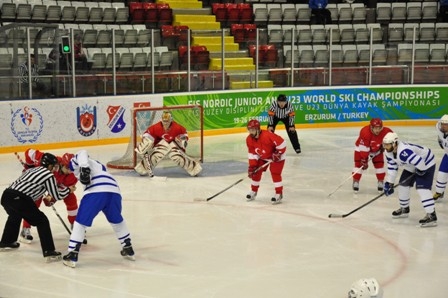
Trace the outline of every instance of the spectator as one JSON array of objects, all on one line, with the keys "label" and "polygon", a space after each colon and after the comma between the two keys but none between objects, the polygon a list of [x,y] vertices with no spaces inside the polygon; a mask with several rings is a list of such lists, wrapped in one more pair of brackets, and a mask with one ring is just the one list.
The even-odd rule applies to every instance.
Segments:
[{"label": "spectator", "polygon": [[331,12],[327,9],[326,8],[328,4],[328,0],[309,0],[309,7],[311,10],[311,18],[313,18],[313,15],[317,24],[323,24],[323,25],[332,23],[331,14]]},{"label": "spectator", "polygon": [[35,58],[34,54],[30,54],[31,68],[28,64],[28,60],[19,65],[19,70],[20,80],[22,87],[22,94],[28,94],[29,86],[29,68],[31,73],[32,89],[32,93],[36,92],[36,96],[41,96],[46,93],[46,88],[45,84],[40,81],[39,74],[39,67],[35,62]]},{"label": "spectator", "polygon": [[81,35],[77,34],[76,34],[74,38],[74,46],[73,48],[75,57],[75,61],[77,66],[79,65],[79,68],[84,71],[88,70],[88,64],[87,55],[85,54],[81,39],[82,39]]}]

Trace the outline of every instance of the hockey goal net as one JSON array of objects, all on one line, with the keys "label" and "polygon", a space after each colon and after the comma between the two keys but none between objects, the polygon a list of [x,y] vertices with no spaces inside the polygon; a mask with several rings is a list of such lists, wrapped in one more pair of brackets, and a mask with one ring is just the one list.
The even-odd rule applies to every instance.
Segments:
[{"label": "hockey goal net", "polygon": [[118,169],[133,169],[141,159],[134,150],[141,140],[141,136],[148,127],[160,121],[161,121],[162,112],[166,110],[172,112],[173,120],[186,128],[189,138],[188,145],[185,152],[190,156],[202,162],[203,160],[203,108],[199,105],[176,105],[178,106],[160,107],[140,107],[131,109],[132,120],[131,123],[131,134],[129,143],[125,153],[122,157],[116,160],[113,160],[107,163],[107,167]]}]

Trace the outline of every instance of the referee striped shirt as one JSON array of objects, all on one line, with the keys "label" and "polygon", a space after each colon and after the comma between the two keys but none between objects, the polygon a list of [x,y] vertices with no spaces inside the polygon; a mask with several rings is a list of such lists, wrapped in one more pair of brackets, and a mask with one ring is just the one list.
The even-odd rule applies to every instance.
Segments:
[{"label": "referee striped shirt", "polygon": [[61,200],[67,197],[70,193],[70,189],[66,188],[58,190],[57,182],[52,172],[51,172],[45,167],[40,166],[38,167],[32,168],[26,171],[15,181],[10,185],[8,189],[11,189],[21,193],[31,198],[36,201],[43,196],[46,191],[50,195],[57,200]]},{"label": "referee striped shirt", "polygon": [[295,113],[294,108],[291,103],[287,101],[285,106],[282,108],[278,105],[277,101],[273,101],[268,111],[268,123],[271,127],[274,123],[274,117],[278,118],[279,119],[284,119],[289,118],[289,125],[294,127],[295,123]]}]

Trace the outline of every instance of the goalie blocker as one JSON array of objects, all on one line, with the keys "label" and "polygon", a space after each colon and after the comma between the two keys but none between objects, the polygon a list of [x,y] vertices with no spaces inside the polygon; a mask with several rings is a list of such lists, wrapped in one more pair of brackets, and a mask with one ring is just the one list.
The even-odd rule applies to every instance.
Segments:
[{"label": "goalie blocker", "polygon": [[142,156],[142,160],[134,168],[137,173],[142,176],[154,176],[153,170],[161,160],[167,156],[180,167],[184,169],[190,176],[197,176],[202,170],[200,162],[193,159],[184,152],[185,148],[178,144],[182,144],[186,145],[186,141],[181,139],[173,141],[169,143],[163,139],[151,149],[153,143],[151,139],[146,137],[142,141],[135,150],[138,154]]}]

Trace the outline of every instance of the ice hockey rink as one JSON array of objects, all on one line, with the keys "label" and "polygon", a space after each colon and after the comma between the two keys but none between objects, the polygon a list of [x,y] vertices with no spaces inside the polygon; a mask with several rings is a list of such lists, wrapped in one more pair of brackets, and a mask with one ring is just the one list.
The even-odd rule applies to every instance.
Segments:
[{"label": "ice hockey rink", "polygon": [[[386,298],[446,298],[448,290],[448,199],[436,204],[438,227],[420,228],[418,222],[425,214],[415,190],[411,192],[411,213],[408,219],[392,219],[391,212],[398,207],[398,196],[382,197],[364,208],[343,219],[329,219],[329,213],[347,213],[377,196],[376,181],[372,164],[364,173],[358,194],[352,193],[350,177],[353,166],[353,149],[360,127],[353,128],[324,128],[298,129],[303,153],[295,155],[288,140],[287,160],[283,174],[284,194],[283,204],[271,205],[270,199],[275,192],[268,172],[264,175],[257,199],[246,203],[245,196],[250,189],[250,179],[246,179],[208,202],[196,202],[194,198],[207,198],[247,176],[246,133],[205,137],[205,170],[197,177],[190,177],[180,168],[158,166],[155,173],[159,178],[140,177],[130,170],[110,170],[119,182],[123,196],[123,214],[130,230],[136,257],[136,262],[124,260],[119,253],[121,248],[112,229],[101,213],[95,220],[92,228],[87,231],[88,244],[82,246],[76,269],[65,267],[62,262],[44,263],[36,229],[31,229],[35,240],[30,244],[22,244],[18,250],[0,253],[0,297],[173,297],[200,298],[261,297],[340,298],[346,297],[352,283],[361,278],[377,278]],[[431,126],[408,127],[388,125],[404,140],[432,148],[439,162],[443,154],[437,143],[435,128]],[[21,174],[21,166],[13,154],[1,154],[0,183],[2,190]],[[53,210],[42,206],[50,221],[57,250],[66,253],[69,236]],[[126,144],[82,148],[88,150],[92,157],[104,163],[122,155],[126,148]],[[55,207],[66,222],[65,204],[58,202]],[[78,151],[80,147],[50,151],[56,154]],[[4,226],[6,212],[0,208],[0,230]],[[81,199],[83,186],[79,184],[76,193]],[[327,196],[346,180],[332,196]],[[278,134],[286,137],[286,133],[279,129]]]}]

